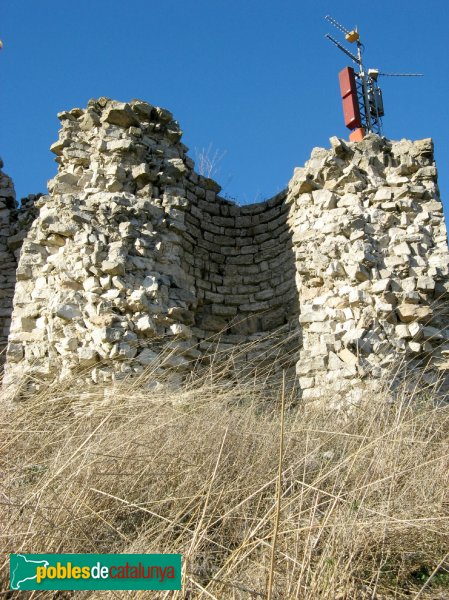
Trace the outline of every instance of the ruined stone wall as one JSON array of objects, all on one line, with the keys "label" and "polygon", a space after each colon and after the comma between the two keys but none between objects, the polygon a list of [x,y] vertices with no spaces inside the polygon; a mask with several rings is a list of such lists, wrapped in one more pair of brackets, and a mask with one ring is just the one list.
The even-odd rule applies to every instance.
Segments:
[{"label": "ruined stone wall", "polygon": [[[5,358],[4,354],[8,338],[10,325],[15,282],[15,274],[17,266],[16,258],[8,245],[8,240],[11,235],[11,231],[13,226],[13,217],[16,207],[15,192],[12,179],[0,170],[0,256],[1,261],[0,282],[0,365],[3,364]],[[0,159],[0,169],[3,167],[3,163]]]},{"label": "ruined stone wall", "polygon": [[[195,332],[201,340],[216,332],[222,332],[221,344],[233,344],[246,340],[245,336],[270,331],[287,323],[290,318],[297,313],[297,299],[294,263],[291,248],[291,233],[287,221],[289,209],[285,201],[285,192],[266,202],[244,207],[239,207],[218,197],[208,202],[200,200],[192,201],[186,216],[187,231],[185,236],[191,244],[189,248],[192,261],[189,271],[193,273],[198,302]],[[203,348],[207,349],[207,344],[199,344]]]},{"label": "ruined stone wall", "polygon": [[212,346],[223,349],[289,324],[298,311],[290,230],[286,221],[289,210],[284,193],[265,203],[240,208],[218,196],[219,186],[213,181],[195,174],[178,126],[169,112],[138,101],[126,105],[102,99],[90,102],[87,111],[76,109],[59,115],[63,126],[59,141],[52,146],[60,166],[58,175],[49,184],[50,194],[36,202],[39,213],[24,242],[20,258],[6,374],[7,381],[11,381],[25,369],[36,377],[63,377],[83,367],[98,381],[140,372],[168,347],[172,353],[161,361],[161,368],[186,368]]},{"label": "ruined stone wall", "polygon": [[[315,149],[305,169],[297,169],[289,187],[289,200],[296,203],[297,211],[293,226],[301,323],[304,343],[297,367],[304,398],[316,398],[327,391],[337,397],[359,396],[363,379],[389,380],[395,373],[413,380],[415,375],[421,378],[421,386],[435,381],[449,351],[447,298],[449,290],[449,259],[446,230],[437,184],[437,173],[433,159],[433,146],[431,140],[392,142],[371,134],[363,142],[347,144],[333,137],[331,150]],[[425,374],[415,367],[426,367]]]},{"label": "ruined stone wall", "polygon": [[26,236],[30,225],[36,214],[34,206],[35,195],[31,195],[27,198],[23,199],[20,206],[17,205],[13,181],[2,170],[3,162],[0,158],[0,254],[1,258],[0,281],[0,368],[2,368],[5,361],[5,355],[10,329],[14,295],[16,282],[16,274],[22,241]]},{"label": "ruined stone wall", "polygon": [[24,240],[20,253],[6,371],[9,383],[25,372],[39,378],[64,377],[81,369],[96,382],[140,373],[150,364],[165,369],[189,370],[193,362],[211,350],[231,348],[269,336],[265,350],[276,337],[291,340],[284,353],[295,361],[303,398],[313,399],[330,390],[338,397],[360,394],[365,379],[381,378],[400,362],[410,368],[425,361],[438,369],[446,352],[444,301],[448,288],[448,248],[430,140],[393,142],[371,135],[362,142],[347,144],[332,137],[332,149],[315,149],[304,168],[296,170],[287,190],[265,202],[241,207],[220,197],[217,183],[198,175],[181,139],[180,128],[169,112],[137,100],[124,105],[104,98],[90,101],[87,110],[76,109],[59,114],[62,125],[59,140],[52,147],[60,172],[49,184],[50,194],[36,201],[38,214]]}]

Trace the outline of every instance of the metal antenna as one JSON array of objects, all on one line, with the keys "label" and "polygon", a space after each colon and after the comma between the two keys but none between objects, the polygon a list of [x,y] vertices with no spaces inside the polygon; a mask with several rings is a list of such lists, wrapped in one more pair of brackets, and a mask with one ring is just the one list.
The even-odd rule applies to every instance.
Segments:
[{"label": "metal antenna", "polygon": [[381,76],[396,77],[422,77],[425,75],[421,73],[390,73],[380,72],[377,74]]},{"label": "metal antenna", "polygon": [[[375,80],[368,77],[362,62],[362,45],[358,31],[355,29],[350,31],[340,24],[334,19],[328,15],[324,18],[345,34],[345,39],[351,43],[356,43],[357,47],[357,57],[353,54],[329,34],[325,36],[328,39],[355,62],[359,66],[359,71],[356,75],[357,79],[357,86],[354,82],[354,88],[351,93],[351,98],[353,98],[353,110],[355,111],[352,118],[347,121],[347,127],[352,128],[362,129],[365,133],[374,132],[381,135],[381,127],[380,114],[384,110],[379,110],[376,103],[375,98],[378,98],[381,104],[381,93],[379,87],[376,92],[373,87],[377,87]],[[356,118],[355,113],[361,113],[361,124],[360,121],[360,116]],[[354,78],[354,72],[351,68],[352,76]],[[345,99],[343,101],[345,105]]]},{"label": "metal antenna", "polygon": [[327,15],[325,16],[325,20],[326,20],[339,30],[346,35],[350,34],[350,31],[345,28],[344,26],[337,22],[334,18],[329,15]]},{"label": "metal antenna", "polygon": [[358,73],[351,67],[342,70],[339,75],[342,95],[346,126],[353,131],[349,139],[361,139],[367,133],[376,133],[381,135],[382,129],[381,119],[384,115],[382,92],[377,82],[379,76],[398,77],[419,77],[424,75],[420,73],[389,73],[381,72],[377,69],[366,69],[362,61],[362,50],[363,46],[357,28],[349,30],[327,14],[324,18],[338,30],[343,33],[347,42],[356,44],[357,50],[357,56],[330,35],[326,33],[325,37],[354,62],[358,67]]},{"label": "metal antenna", "polygon": [[356,64],[361,65],[361,63],[360,59],[353,54],[336,40],[330,35],[326,33],[325,37],[331,41],[334,44],[342,51],[353,60]]}]

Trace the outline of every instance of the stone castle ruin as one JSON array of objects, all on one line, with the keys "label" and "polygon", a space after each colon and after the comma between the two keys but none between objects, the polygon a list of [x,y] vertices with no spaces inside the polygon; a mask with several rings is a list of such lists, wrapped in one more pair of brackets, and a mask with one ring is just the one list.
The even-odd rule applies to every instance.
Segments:
[{"label": "stone castle ruin", "polygon": [[182,132],[170,112],[137,99],[125,104],[103,98],[89,101],[87,109],[76,109],[58,114],[62,126],[59,139],[51,148],[59,165],[58,174],[49,183],[49,194],[16,205],[12,181],[2,172],[0,181],[2,269],[0,275],[1,344],[7,345],[4,381],[7,385],[26,374],[35,380],[64,378],[81,370],[96,383],[142,373],[149,364],[181,373],[214,349],[228,349],[259,339],[289,339],[288,355],[296,364],[297,380],[303,399],[317,399],[328,389],[345,397],[362,389],[366,381],[383,380],[397,367],[409,374],[425,364],[425,383],[431,383],[439,377],[449,354],[446,301],[449,290],[449,252],[431,140],[393,142],[372,134],[354,144],[331,137],[331,149],[315,148],[304,168],[297,168],[286,190],[262,203],[239,206],[219,196],[220,188],[213,180],[198,175],[181,139]]}]

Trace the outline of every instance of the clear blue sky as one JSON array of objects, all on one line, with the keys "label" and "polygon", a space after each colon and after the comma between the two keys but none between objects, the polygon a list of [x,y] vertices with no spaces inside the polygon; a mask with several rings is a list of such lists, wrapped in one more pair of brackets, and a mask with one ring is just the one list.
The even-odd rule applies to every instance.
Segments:
[{"label": "clear blue sky", "polygon": [[449,199],[449,149],[448,6],[447,0],[397,0],[370,2],[343,0],[126,0],[3,0],[0,27],[4,48],[0,53],[0,112],[2,120],[0,154],[5,162],[5,171],[14,178],[19,197],[46,190],[46,182],[57,170],[48,146],[57,139],[59,124],[55,113],[77,106],[85,107],[89,98],[103,96],[125,101],[137,97],[172,110],[185,132],[183,139],[195,159],[195,150],[210,145],[226,152],[217,178],[226,193],[241,203],[259,201],[280,191],[291,177],[294,167],[303,165],[314,146],[329,146],[329,136],[348,137],[343,122],[338,83],[338,71],[350,62],[323,37],[326,32],[339,35],[323,18],[328,13],[350,28],[358,24],[366,49],[366,65],[386,71],[426,73],[424,78],[383,79],[385,108],[384,135],[392,139],[434,137],[442,198]]}]

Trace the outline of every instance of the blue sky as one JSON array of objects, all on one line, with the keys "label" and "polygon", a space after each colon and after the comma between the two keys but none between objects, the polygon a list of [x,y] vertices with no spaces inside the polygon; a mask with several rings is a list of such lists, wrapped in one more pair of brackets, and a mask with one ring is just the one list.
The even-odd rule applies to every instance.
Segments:
[{"label": "blue sky", "polygon": [[55,114],[62,110],[85,106],[89,98],[103,96],[125,101],[137,97],[172,110],[184,131],[183,139],[195,159],[195,151],[210,145],[225,154],[216,177],[227,195],[242,204],[262,200],[285,188],[295,166],[302,166],[314,146],[329,147],[329,136],[348,137],[348,131],[344,128],[338,85],[338,71],[348,64],[347,58],[323,38],[326,32],[340,36],[323,18],[328,13],[350,28],[357,24],[366,47],[365,64],[385,71],[426,73],[424,78],[387,78],[382,81],[385,105],[384,134],[390,139],[434,137],[442,198],[449,199],[449,170],[446,158],[449,154],[449,79],[447,75],[447,0],[395,0],[374,2],[299,0],[106,0],[3,0],[0,34],[5,46],[0,53],[1,90],[0,94],[1,134],[0,153],[5,162],[5,171],[14,178],[19,197],[46,190],[46,181],[55,175],[57,166],[49,149],[60,127]]}]

